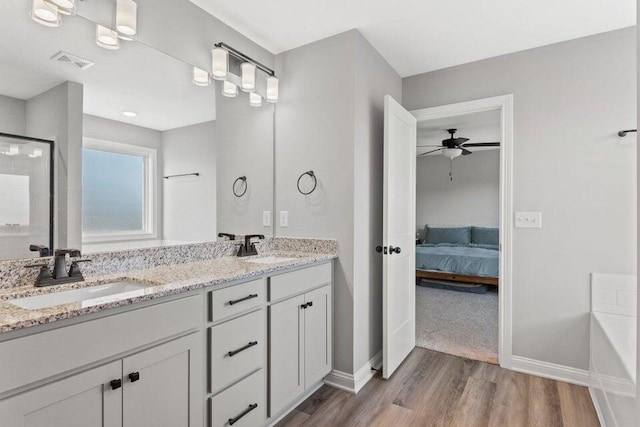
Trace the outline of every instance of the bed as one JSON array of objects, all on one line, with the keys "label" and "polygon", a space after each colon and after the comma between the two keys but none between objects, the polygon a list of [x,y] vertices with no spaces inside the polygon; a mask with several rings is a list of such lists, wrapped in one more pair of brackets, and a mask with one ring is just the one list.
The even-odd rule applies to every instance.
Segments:
[{"label": "bed", "polygon": [[416,245],[416,280],[425,279],[498,286],[499,268],[499,251],[497,229],[476,227],[435,228],[427,227],[426,234],[427,238],[421,243]]}]

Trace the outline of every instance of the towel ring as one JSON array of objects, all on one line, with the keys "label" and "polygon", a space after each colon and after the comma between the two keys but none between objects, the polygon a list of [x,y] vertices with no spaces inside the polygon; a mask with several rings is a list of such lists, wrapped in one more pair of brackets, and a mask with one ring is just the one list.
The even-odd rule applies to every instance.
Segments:
[{"label": "towel ring", "polygon": [[[300,175],[297,181],[297,188],[299,192],[303,195],[308,195],[314,192],[317,186],[317,178],[314,173],[312,169]],[[301,179],[306,175],[310,176],[313,180],[313,186],[311,190],[307,192],[302,191],[300,187],[300,183]]]},{"label": "towel ring", "polygon": [[[238,198],[244,196],[246,192],[248,187],[247,183],[247,179],[246,176],[241,176],[236,179],[233,184],[232,189],[234,196]],[[236,184],[240,181],[244,182],[244,187],[242,191],[241,192],[237,191],[236,190]]]}]

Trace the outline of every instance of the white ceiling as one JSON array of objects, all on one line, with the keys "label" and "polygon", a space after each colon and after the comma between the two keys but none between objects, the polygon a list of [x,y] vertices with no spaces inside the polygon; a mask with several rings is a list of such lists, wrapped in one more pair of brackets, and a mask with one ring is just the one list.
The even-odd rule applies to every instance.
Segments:
[{"label": "white ceiling", "polygon": [[[483,112],[474,113],[418,122],[417,137],[417,154],[425,153],[436,149],[423,146],[441,146],[444,139],[449,138],[447,130],[453,128],[458,130],[454,137],[462,137],[469,138],[471,142],[500,142],[501,138],[500,117],[500,112],[496,110]],[[499,147],[475,147],[469,149],[472,151],[482,151],[494,149],[499,149]],[[441,153],[437,152],[427,155],[438,155]]]},{"label": "white ceiling", "polygon": [[[162,131],[215,119],[215,91],[213,87],[198,87],[192,84],[192,67],[183,62],[136,42],[124,42],[119,50],[109,51],[95,45],[95,25],[80,16],[63,17],[63,24],[57,28],[44,27],[32,21],[29,16],[29,2],[22,0],[0,0],[0,90],[0,94],[26,100],[66,81],[78,82],[84,85],[84,112],[93,115]],[[60,51],[65,51],[92,61],[96,64],[83,71],[68,63],[53,62],[50,58]],[[122,110],[132,110],[138,113],[137,117],[129,118],[122,115]]]},{"label": "white ceiling", "polygon": [[266,1],[244,0],[191,0],[191,1],[272,52],[278,53],[355,28],[359,30],[400,75],[404,77],[496,56],[634,25],[636,21],[636,0],[384,0],[274,0]]}]

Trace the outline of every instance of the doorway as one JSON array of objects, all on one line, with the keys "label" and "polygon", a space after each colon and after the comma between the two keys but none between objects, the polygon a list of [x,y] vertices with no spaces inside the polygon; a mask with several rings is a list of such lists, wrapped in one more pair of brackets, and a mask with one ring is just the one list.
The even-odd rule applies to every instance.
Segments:
[{"label": "doorway", "polygon": [[499,202],[498,273],[500,284],[498,303],[498,355],[500,366],[509,369],[512,363],[512,286],[513,170],[513,94],[417,110],[409,112],[387,94],[385,98],[384,134],[383,242],[375,249],[383,254],[383,378],[389,378],[415,346],[416,311],[415,250],[401,250],[415,245],[416,205],[415,195],[416,171],[417,122],[496,110],[500,117]]},{"label": "doorway", "polygon": [[[487,210],[473,217],[463,215],[453,216],[449,222],[442,222],[444,212],[431,212],[435,225],[464,226],[467,221],[469,227],[488,228],[495,224],[499,230],[497,238],[498,278],[498,286],[484,283],[472,279],[466,280],[473,285],[485,286],[489,292],[498,291],[496,296],[497,302],[497,357],[501,367],[510,368],[512,350],[511,315],[512,281],[511,270],[512,248],[512,193],[513,111],[513,95],[501,96],[411,111],[418,121],[418,145],[431,145],[420,142],[420,132],[421,124],[431,122],[435,127],[449,124],[454,125],[467,126],[476,136],[463,134],[464,128],[459,128],[452,138],[471,138],[467,143],[469,151],[475,152],[477,160],[480,156],[491,157],[491,150],[497,148],[499,153],[496,160],[498,169],[497,196],[497,217],[493,224],[490,216],[494,214]],[[449,162],[450,182],[456,182],[456,172],[462,178],[460,167],[465,167],[453,157]],[[468,307],[458,306],[459,313],[463,313],[465,309],[474,309],[474,299],[467,294],[460,298]],[[494,141],[491,133],[481,129],[484,125],[491,126],[490,122],[495,119],[498,139]],[[499,147],[473,147],[474,142],[484,142],[485,138],[492,139],[485,142],[500,142]],[[457,298],[453,290],[446,293],[439,292],[444,302],[453,301]],[[420,306],[416,311],[417,333],[420,334]],[[480,305],[479,310],[485,308],[488,300],[476,299]],[[459,157],[470,163],[473,159],[474,154]],[[436,275],[427,279],[437,282],[448,277],[440,277]],[[423,218],[418,213],[416,222],[425,228],[428,224],[421,224]],[[474,208],[469,201],[463,203],[470,211]],[[441,156],[439,151],[422,157],[437,155]],[[495,243],[494,242],[480,242],[471,245]],[[420,289],[416,297],[420,305]],[[425,148],[417,153],[430,151]],[[445,133],[443,139],[452,136]],[[493,239],[495,235],[483,237]],[[420,265],[417,259],[416,269]],[[420,345],[420,336],[416,344]],[[417,241],[422,237],[417,234]],[[448,155],[457,153],[444,153]]]}]

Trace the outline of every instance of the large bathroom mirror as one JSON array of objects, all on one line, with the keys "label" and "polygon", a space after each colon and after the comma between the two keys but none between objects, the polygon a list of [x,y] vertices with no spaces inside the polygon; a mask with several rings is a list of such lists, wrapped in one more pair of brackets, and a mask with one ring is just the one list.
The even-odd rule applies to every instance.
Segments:
[{"label": "large bathroom mirror", "polygon": [[[101,27],[80,15],[66,16],[62,25],[52,28],[32,21],[30,0],[7,0],[0,2],[0,133],[10,136],[0,140],[0,259],[42,256],[42,248],[81,248],[84,253],[219,240],[219,233],[272,235],[271,214],[273,210],[273,104],[264,103],[260,108],[250,106],[246,93],[230,99],[220,95],[222,86],[190,65],[135,40],[119,40],[118,50],[96,44]],[[49,145],[28,138],[52,141]]]}]

